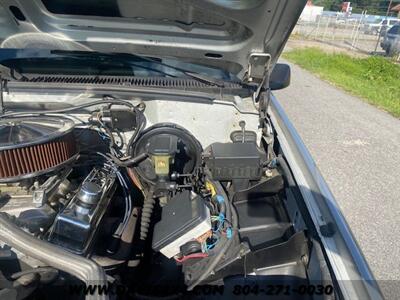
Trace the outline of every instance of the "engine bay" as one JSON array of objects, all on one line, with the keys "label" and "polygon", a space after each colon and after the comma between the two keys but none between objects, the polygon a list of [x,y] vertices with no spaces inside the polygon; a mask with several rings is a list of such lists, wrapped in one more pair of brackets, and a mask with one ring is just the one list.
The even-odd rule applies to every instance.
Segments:
[{"label": "engine bay", "polygon": [[[113,99],[105,99],[62,113],[56,111],[13,112],[0,117],[0,220],[11,236],[1,244],[2,260],[9,267],[1,269],[3,295],[14,292],[22,299],[28,297],[49,298],[68,282],[85,281],[85,275],[74,276],[74,263],[95,263],[105,275],[107,284],[124,287],[128,298],[152,299],[160,295],[178,297],[189,294],[201,286],[232,286],[236,282],[265,280],[270,283],[302,285],[308,282],[308,258],[310,254],[310,242],[295,191],[290,185],[291,175],[277,145],[260,138],[260,132],[248,130],[246,120],[240,120],[229,134],[231,141],[221,140],[206,144],[178,122],[160,122],[153,124],[146,122],[146,104]],[[37,243],[38,252],[30,251],[28,240]],[[79,114],[79,118],[73,116],[77,109],[97,108]],[[208,128],[210,136],[219,128]],[[67,258],[74,262],[70,267],[66,265]],[[21,243],[13,241],[20,235]]]}]

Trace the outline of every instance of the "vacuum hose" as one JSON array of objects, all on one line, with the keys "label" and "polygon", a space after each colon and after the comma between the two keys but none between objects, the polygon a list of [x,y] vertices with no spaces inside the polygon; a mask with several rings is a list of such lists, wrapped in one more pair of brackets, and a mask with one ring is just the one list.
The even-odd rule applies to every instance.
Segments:
[{"label": "vacuum hose", "polygon": [[229,239],[225,237],[221,239],[221,247],[218,251],[216,255],[212,257],[212,259],[208,262],[208,266],[206,268],[198,278],[189,286],[187,290],[190,291],[192,290],[211,274],[217,266],[219,264],[229,248],[233,244],[235,235],[239,234],[238,233],[238,217],[235,209],[233,205],[229,200],[220,182],[212,182],[215,186],[217,193],[218,194],[223,196],[225,200],[226,204],[226,218],[231,220],[232,226],[232,237]]},{"label": "vacuum hose", "polygon": [[[83,281],[87,285],[95,285],[106,286],[107,284],[106,274],[102,268],[92,260],[73,254],[62,249],[56,246],[32,236],[20,229],[17,225],[13,223],[9,216],[5,213],[0,213],[0,240],[2,241],[11,247],[54,268],[68,273]],[[88,294],[85,299],[108,299],[107,295],[92,295]]]}]

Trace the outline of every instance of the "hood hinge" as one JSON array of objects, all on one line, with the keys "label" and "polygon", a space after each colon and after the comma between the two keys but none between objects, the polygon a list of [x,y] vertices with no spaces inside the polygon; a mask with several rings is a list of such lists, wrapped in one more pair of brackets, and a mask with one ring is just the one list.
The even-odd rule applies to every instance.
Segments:
[{"label": "hood hinge", "polygon": [[248,72],[247,70],[248,77],[248,81],[252,82],[258,80],[258,84],[256,89],[253,94],[253,101],[260,104],[260,97],[262,91],[267,91],[271,88],[269,86],[270,68],[271,56],[267,53],[251,53],[249,59]]},{"label": "hood hinge", "polygon": [[270,77],[271,70],[270,69],[271,55],[264,53],[254,53],[250,55],[248,72],[250,81],[254,77],[254,73],[255,65],[257,65],[259,72],[262,71],[262,76],[260,76],[261,80],[253,94],[253,101],[258,108],[259,114],[259,128],[262,130],[263,136],[269,147],[273,147],[274,141],[273,133],[272,128],[268,114],[268,108],[271,100]]}]

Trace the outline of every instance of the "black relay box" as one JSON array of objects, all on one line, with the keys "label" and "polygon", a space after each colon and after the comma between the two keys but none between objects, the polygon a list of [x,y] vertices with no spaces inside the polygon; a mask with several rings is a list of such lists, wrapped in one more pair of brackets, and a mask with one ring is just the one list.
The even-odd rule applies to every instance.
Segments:
[{"label": "black relay box", "polygon": [[237,179],[260,180],[262,173],[261,160],[261,156],[256,144],[252,142],[253,143],[215,143],[210,145],[205,151],[204,158],[207,166],[211,172],[214,180],[227,181]]}]

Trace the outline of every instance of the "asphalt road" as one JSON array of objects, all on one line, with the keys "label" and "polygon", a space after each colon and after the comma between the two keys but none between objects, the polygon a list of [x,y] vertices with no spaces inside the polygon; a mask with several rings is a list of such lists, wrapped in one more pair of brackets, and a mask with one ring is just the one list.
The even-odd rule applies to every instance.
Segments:
[{"label": "asphalt road", "polygon": [[296,66],[292,65],[292,82],[289,88],[274,93],[280,101],[314,158],[320,170],[336,198],[367,260],[387,299],[398,299],[391,288],[393,284],[400,285],[400,120],[338,89]]}]

